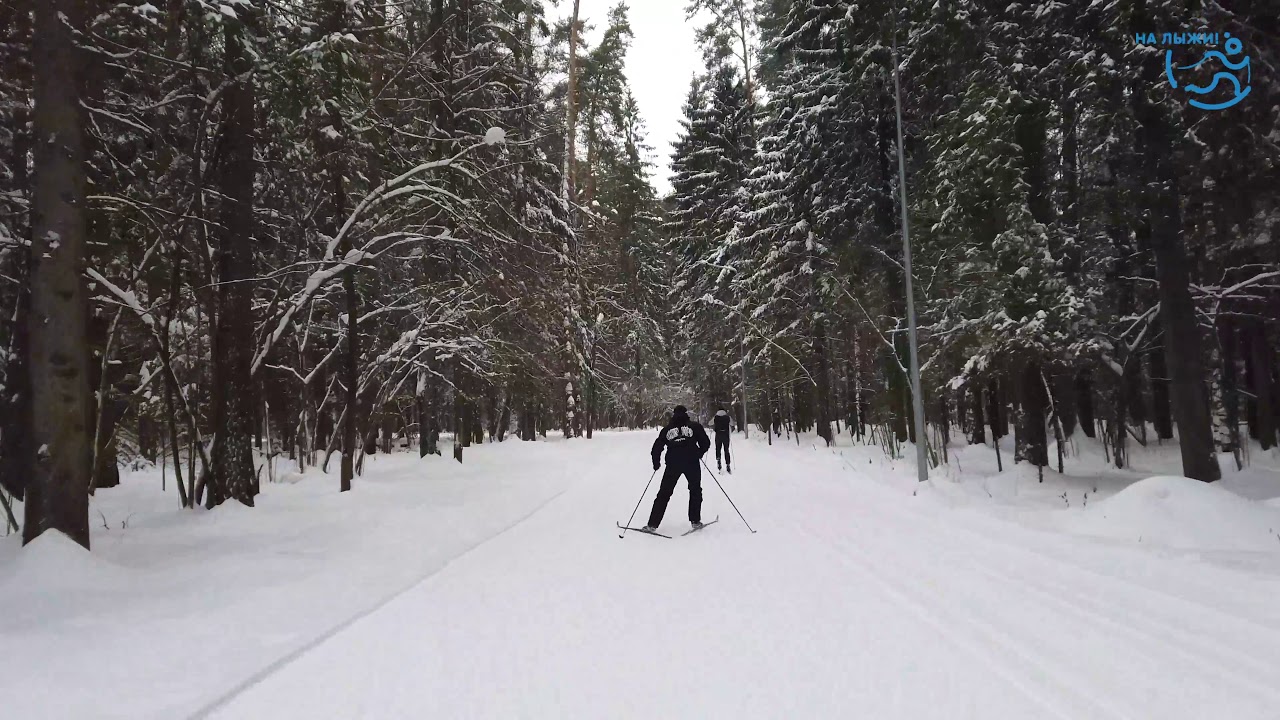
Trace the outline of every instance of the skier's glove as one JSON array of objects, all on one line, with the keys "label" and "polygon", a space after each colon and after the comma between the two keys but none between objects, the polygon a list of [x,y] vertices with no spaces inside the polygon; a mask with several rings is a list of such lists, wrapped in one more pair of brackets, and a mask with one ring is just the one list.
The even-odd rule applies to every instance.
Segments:
[{"label": "skier's glove", "polygon": [[660,469],[660,464],[658,461],[654,461],[653,464],[653,469],[655,472]]}]

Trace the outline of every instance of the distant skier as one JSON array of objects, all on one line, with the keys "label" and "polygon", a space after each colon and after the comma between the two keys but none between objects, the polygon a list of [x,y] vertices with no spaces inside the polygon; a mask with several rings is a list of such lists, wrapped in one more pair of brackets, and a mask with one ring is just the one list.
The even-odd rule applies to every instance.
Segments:
[{"label": "distant skier", "polygon": [[700,460],[710,448],[710,440],[701,425],[689,418],[687,409],[683,406],[675,406],[670,422],[660,432],[651,449],[653,467],[656,472],[659,468],[662,451],[666,447],[666,469],[647,524],[641,531],[654,532],[660,524],[679,477],[683,474],[689,483],[689,520],[695,529],[701,527],[700,515],[702,496],[700,481]]},{"label": "distant skier", "polygon": [[[732,474],[729,448],[730,442],[730,417],[726,410],[720,407],[713,418],[713,427],[715,435],[715,451],[718,470],[727,468],[729,473]],[[724,467],[721,466],[721,451],[723,447]]]}]

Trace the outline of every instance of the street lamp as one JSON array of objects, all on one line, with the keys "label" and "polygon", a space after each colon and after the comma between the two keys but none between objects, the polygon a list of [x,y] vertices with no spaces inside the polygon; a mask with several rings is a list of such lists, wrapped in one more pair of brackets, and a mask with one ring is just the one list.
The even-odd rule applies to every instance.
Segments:
[{"label": "street lamp", "polygon": [[905,167],[905,157],[903,137],[898,60],[895,26],[892,55],[897,127],[897,142],[904,267],[907,309],[909,327],[910,381],[912,394],[918,470],[918,481],[923,482],[928,480],[928,471],[923,407],[920,384],[917,335],[917,322],[914,301],[912,266],[908,216]]}]

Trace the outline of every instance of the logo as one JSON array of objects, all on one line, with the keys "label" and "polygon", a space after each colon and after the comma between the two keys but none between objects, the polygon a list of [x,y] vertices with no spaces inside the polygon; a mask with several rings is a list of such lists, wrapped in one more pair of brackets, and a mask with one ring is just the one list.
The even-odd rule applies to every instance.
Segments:
[{"label": "logo", "polygon": [[1156,43],[1156,33],[1138,33],[1134,38],[1140,44],[1165,47],[1165,76],[1171,88],[1186,95],[1190,106],[1203,110],[1214,111],[1235,107],[1251,93],[1251,68],[1250,57],[1244,54],[1243,42],[1229,33],[1221,33],[1226,39],[1223,50],[1209,49],[1196,61],[1188,64],[1179,64],[1174,55],[1186,52],[1175,47],[1184,45],[1218,47],[1219,33],[1162,33],[1162,42]]},{"label": "logo", "polygon": [[688,426],[672,427],[666,434],[667,442],[676,443],[682,443],[692,438],[693,432]]},{"label": "logo", "polygon": [[[1221,67],[1232,72],[1216,69],[1208,85],[1197,85],[1192,81],[1185,84],[1184,88],[1186,93],[1199,96],[1188,100],[1189,104],[1202,110],[1220,110],[1232,107],[1242,101],[1251,92],[1251,71],[1250,58],[1246,55],[1233,62],[1231,58],[1243,54],[1243,42],[1226,32],[1225,54],[1217,50],[1210,50],[1195,64],[1175,67],[1172,48],[1166,50],[1166,76],[1173,90],[1180,89],[1175,71],[1195,71],[1211,61],[1218,61]],[[1203,102],[1200,97],[1219,102]],[[1239,73],[1243,70],[1244,80],[1242,84]]]}]

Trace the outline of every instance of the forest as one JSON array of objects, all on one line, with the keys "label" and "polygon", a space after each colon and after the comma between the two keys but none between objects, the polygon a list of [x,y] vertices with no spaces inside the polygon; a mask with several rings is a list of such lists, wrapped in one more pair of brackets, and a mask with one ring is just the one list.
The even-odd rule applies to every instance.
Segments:
[{"label": "forest", "polygon": [[[1014,434],[1014,461],[1061,472],[1072,436],[1096,437],[1118,468],[1130,446],[1177,439],[1186,477],[1219,480],[1219,453],[1245,464],[1249,446],[1275,447],[1280,410],[1280,18],[1270,0],[893,0],[690,0],[705,63],[691,80],[674,155],[656,159],[624,68],[632,35],[625,3],[594,19],[569,0],[564,22],[541,0],[11,0],[0,4],[0,490],[7,526],[29,540],[53,528],[88,546],[89,496],[119,483],[121,468],[166,463],[181,506],[251,505],[278,458],[334,471],[341,491],[357,487],[366,456],[405,449],[462,461],[471,444],[541,440],[548,432],[586,441],[600,428],[659,426],[679,401],[702,412],[722,406],[773,443],[801,432],[850,436],[898,458],[909,444],[926,443],[931,464],[946,463],[953,434],[975,443]],[[1134,40],[1139,32],[1231,33],[1250,55],[1251,94],[1234,108],[1205,112],[1170,91],[1163,51]],[[916,438],[909,375],[903,220],[909,229],[926,438]],[[656,165],[670,163],[672,192],[661,197],[652,182]]]}]

